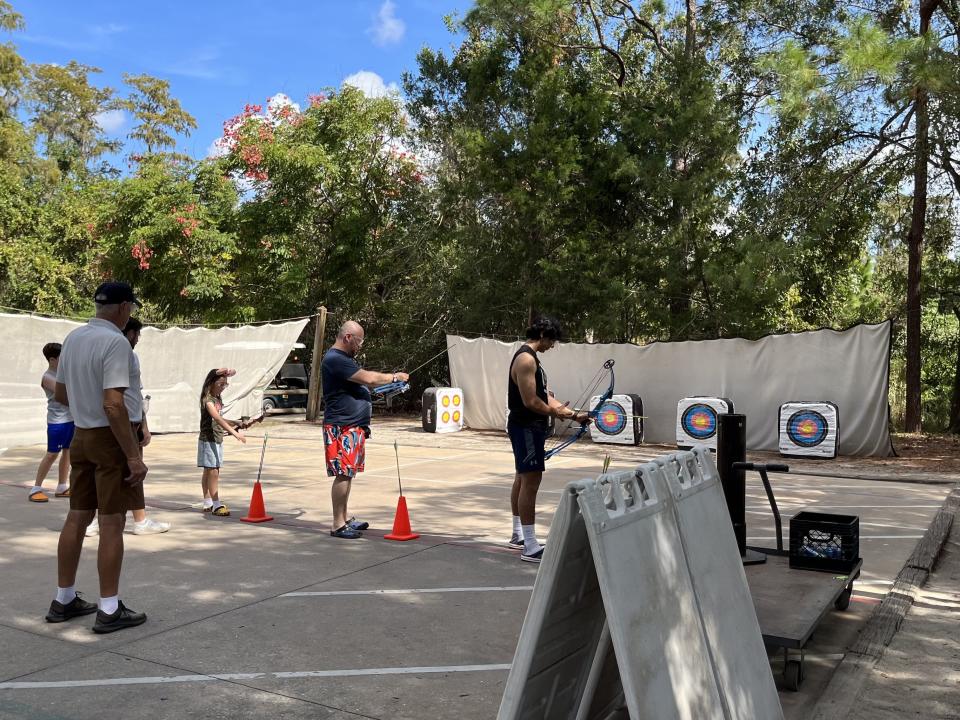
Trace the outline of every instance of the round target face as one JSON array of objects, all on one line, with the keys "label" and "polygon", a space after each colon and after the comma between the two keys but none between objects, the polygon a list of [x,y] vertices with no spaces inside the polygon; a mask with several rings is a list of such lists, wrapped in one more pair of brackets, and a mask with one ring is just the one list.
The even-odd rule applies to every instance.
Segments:
[{"label": "round target face", "polygon": [[688,436],[698,440],[706,440],[716,435],[718,425],[717,412],[713,407],[702,403],[697,403],[687,408],[681,416],[681,427]]},{"label": "round target face", "polygon": [[453,398],[453,402],[454,406],[459,407],[461,403],[461,399],[459,395],[454,395]]},{"label": "round target face", "polygon": [[450,397],[446,395],[445,394],[442,398],[441,402],[444,407],[449,407],[450,403]]},{"label": "round target face", "polygon": [[458,411],[454,411],[453,416],[453,421],[457,424],[460,420],[460,412]]},{"label": "round target face", "polygon": [[450,414],[448,411],[444,411],[441,417],[443,423],[448,423],[450,420]]},{"label": "round target face", "polygon": [[802,410],[792,414],[787,423],[786,433],[790,441],[799,446],[807,448],[814,447],[820,444],[826,439],[829,429],[829,424],[822,414],[813,410]]},{"label": "round target face", "polygon": [[627,424],[627,413],[621,404],[613,401],[607,401],[599,408],[595,422],[596,428],[602,433],[606,435],[616,435],[623,432]]}]

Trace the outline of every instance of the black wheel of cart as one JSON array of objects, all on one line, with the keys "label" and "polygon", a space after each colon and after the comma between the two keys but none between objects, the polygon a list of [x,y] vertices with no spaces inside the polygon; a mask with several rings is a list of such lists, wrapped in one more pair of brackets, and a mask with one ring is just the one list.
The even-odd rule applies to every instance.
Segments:
[{"label": "black wheel of cart", "polygon": [[783,674],[784,678],[784,684],[787,690],[797,692],[803,679],[802,664],[799,660],[788,660],[785,665]]},{"label": "black wheel of cart", "polygon": [[836,600],[834,604],[836,609],[840,611],[845,611],[849,606],[852,593],[852,584],[846,588]]}]

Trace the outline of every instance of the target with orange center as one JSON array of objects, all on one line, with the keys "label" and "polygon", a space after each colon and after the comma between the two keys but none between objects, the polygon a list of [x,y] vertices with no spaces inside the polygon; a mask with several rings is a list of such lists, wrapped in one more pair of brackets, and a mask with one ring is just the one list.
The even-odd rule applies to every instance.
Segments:
[{"label": "target with orange center", "polygon": [[688,407],[681,416],[681,427],[686,434],[695,440],[706,440],[716,435],[718,422],[716,409],[707,404],[697,403]]},{"label": "target with orange center", "polygon": [[597,430],[607,435],[616,435],[620,433],[625,429],[628,420],[627,413],[622,405],[616,402],[610,401],[606,401],[598,411],[595,422]]},{"label": "target with orange center", "polygon": [[803,448],[811,448],[821,444],[826,439],[829,432],[829,423],[821,413],[809,409],[796,412],[788,418],[786,431],[790,441]]}]

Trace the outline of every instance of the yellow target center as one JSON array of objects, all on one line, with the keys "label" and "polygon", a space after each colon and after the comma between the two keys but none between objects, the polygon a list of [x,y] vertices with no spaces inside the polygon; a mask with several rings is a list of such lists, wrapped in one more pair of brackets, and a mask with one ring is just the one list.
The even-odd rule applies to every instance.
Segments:
[{"label": "yellow target center", "polygon": [[450,404],[450,400],[449,396],[443,396],[441,401],[443,406],[447,408]]},{"label": "yellow target center", "polygon": [[453,398],[453,405],[459,407],[461,403],[461,399],[459,395],[455,395]]},{"label": "yellow target center", "polygon": [[453,421],[455,422],[459,422],[460,420],[460,412],[458,411],[454,411],[453,416]]},{"label": "yellow target center", "polygon": [[450,413],[445,411],[442,415],[442,420],[445,424],[446,423],[450,421]]}]

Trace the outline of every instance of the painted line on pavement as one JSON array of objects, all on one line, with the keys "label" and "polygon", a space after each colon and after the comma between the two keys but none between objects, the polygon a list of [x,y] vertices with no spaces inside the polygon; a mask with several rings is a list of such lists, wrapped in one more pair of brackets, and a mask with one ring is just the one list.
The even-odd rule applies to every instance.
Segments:
[{"label": "painted line on pavement", "polygon": [[[923,535],[862,535],[858,536],[860,540],[871,539],[919,539],[925,536]],[[749,536],[746,540],[775,540],[776,536]]]},{"label": "painted line on pavement", "polygon": [[207,682],[214,680],[224,680],[231,681],[275,678],[279,679],[300,678],[332,678],[347,677],[468,672],[503,671],[510,669],[511,663],[501,664],[379,668],[336,670],[240,673],[197,674],[193,675],[125,677],[88,680],[44,681],[20,681],[0,683],[0,690],[18,690],[93,687]]},{"label": "painted line on pavement", "polygon": [[447,593],[482,592],[511,591],[532,591],[533,585],[528,586],[472,587],[396,589],[354,590],[332,591],[302,591],[286,593],[277,597],[339,596],[360,595],[392,595],[415,594]]}]

